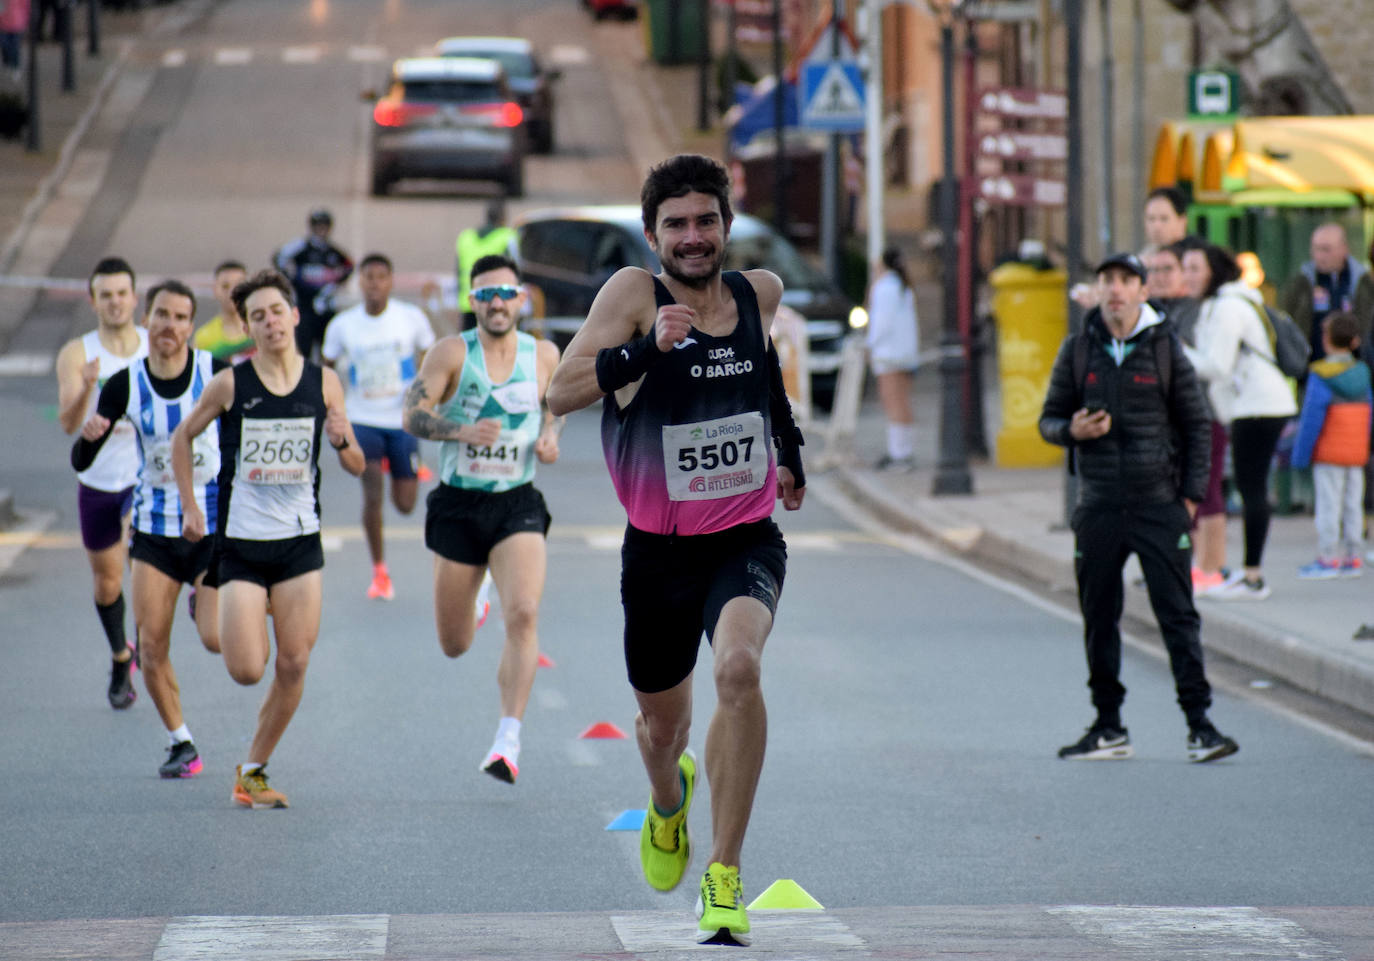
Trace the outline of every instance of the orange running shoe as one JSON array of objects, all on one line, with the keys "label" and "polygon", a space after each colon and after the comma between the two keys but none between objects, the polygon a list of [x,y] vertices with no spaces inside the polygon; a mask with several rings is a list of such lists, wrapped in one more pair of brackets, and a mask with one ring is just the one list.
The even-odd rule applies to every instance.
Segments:
[{"label": "orange running shoe", "polygon": [[242,773],[242,764],[236,767],[236,779],[232,795],[233,800],[238,804],[255,809],[289,808],[287,797],[268,786],[265,765],[259,767],[246,774]]},{"label": "orange running shoe", "polygon": [[368,598],[373,599],[393,600],[395,595],[392,581],[384,564],[375,565],[373,579],[367,591]]}]

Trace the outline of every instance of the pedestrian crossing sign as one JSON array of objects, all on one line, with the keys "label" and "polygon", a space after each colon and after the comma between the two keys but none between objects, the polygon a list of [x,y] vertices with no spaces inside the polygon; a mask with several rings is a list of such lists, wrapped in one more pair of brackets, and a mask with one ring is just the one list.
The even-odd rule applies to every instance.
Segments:
[{"label": "pedestrian crossing sign", "polygon": [[864,83],[858,64],[849,60],[829,60],[803,64],[801,80],[801,126],[836,133],[854,133],[863,131],[865,120]]}]

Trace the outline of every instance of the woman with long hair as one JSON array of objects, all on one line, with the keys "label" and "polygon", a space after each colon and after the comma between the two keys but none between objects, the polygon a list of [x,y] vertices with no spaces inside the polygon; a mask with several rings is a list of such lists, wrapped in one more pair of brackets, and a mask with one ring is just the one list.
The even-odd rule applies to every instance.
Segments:
[{"label": "woman with long hair", "polygon": [[866,335],[866,344],[887,423],[886,453],[875,465],[880,469],[912,469],[915,465],[915,420],[911,402],[912,383],[918,363],[918,328],[914,294],[900,249],[890,245],[883,251],[877,276],[869,290],[869,322]]},{"label": "woman with long hair", "polygon": [[[1219,600],[1262,600],[1271,595],[1260,568],[1271,515],[1268,499],[1268,474],[1282,428],[1297,411],[1291,385],[1277,366],[1260,293],[1242,282],[1240,268],[1228,250],[1208,243],[1185,252],[1182,268],[1191,294],[1201,301],[1196,332],[1196,348],[1184,348],[1201,378],[1206,382],[1208,398],[1218,422],[1229,428],[1235,484],[1243,500],[1245,557],[1243,570],[1220,585],[1200,592],[1202,596]],[[1200,542],[1207,540],[1199,524]],[[1224,537],[1224,512],[1219,523]]]}]

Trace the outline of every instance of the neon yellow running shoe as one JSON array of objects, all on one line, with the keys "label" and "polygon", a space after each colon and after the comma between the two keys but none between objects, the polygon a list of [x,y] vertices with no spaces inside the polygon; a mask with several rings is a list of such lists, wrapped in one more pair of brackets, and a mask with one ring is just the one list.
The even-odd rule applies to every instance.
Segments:
[{"label": "neon yellow running shoe", "polygon": [[696,912],[699,919],[698,943],[750,945],[750,926],[745,908],[742,886],[737,868],[713,861],[702,878]]},{"label": "neon yellow running shoe", "polygon": [[678,764],[683,783],[683,801],[677,812],[666,817],[659,814],[650,798],[641,834],[641,860],[646,880],[654,888],[661,891],[670,891],[679,884],[690,861],[691,849],[688,827],[688,815],[693,797],[696,772],[696,757],[689,748],[680,756]]}]

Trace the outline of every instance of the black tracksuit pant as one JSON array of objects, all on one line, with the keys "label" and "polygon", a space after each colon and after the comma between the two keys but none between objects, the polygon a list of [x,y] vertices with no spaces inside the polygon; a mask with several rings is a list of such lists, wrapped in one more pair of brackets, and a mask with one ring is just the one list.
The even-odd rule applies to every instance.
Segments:
[{"label": "black tracksuit pant", "polygon": [[1190,725],[1203,720],[1211,702],[1210,687],[1206,679],[1200,637],[1200,618],[1194,604],[1191,579],[1190,519],[1181,501],[1130,507],[1078,506],[1071,522],[1076,538],[1075,567],[1093,703],[1102,722],[1120,724],[1120,708],[1127,692],[1119,679],[1121,660],[1120,620],[1124,602],[1123,567],[1132,551],[1138,556],[1152,606],[1167,649],[1181,707]]}]

